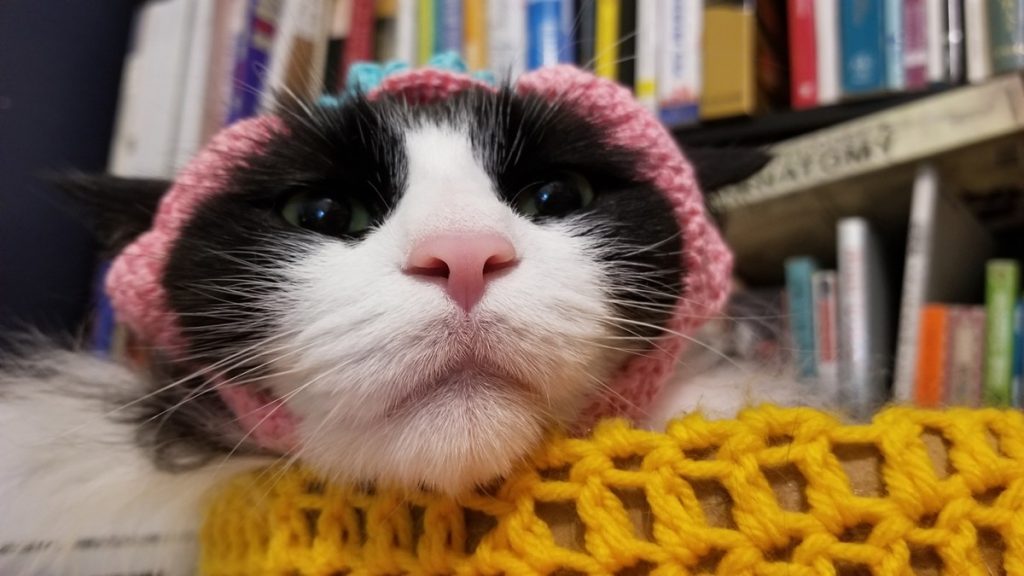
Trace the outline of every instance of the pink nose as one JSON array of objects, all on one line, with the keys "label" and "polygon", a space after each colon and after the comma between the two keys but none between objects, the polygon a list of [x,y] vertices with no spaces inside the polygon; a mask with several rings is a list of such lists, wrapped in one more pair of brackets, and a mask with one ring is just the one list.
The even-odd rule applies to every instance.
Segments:
[{"label": "pink nose", "polygon": [[516,251],[507,239],[497,234],[446,234],[430,237],[417,243],[410,254],[405,268],[406,272],[414,275],[444,278],[447,293],[464,311],[469,312],[482,297],[487,282],[493,277],[495,272],[516,264]]}]

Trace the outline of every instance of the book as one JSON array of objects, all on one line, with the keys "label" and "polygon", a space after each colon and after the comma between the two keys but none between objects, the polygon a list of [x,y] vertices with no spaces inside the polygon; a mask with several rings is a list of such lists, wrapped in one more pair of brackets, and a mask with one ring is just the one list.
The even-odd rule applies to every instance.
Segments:
[{"label": "book", "polygon": [[964,0],[948,0],[947,5],[945,34],[946,32],[946,58],[945,81],[955,85],[964,82],[966,78],[966,46],[964,40],[965,33],[964,10]]},{"label": "book", "polygon": [[800,109],[813,107],[819,105],[818,84],[817,37],[815,29],[815,0],[789,0],[788,4],[791,86],[792,108]]},{"label": "book", "polygon": [[349,34],[343,57],[343,64],[340,75],[340,79],[347,84],[348,69],[358,62],[372,61],[375,57],[374,52],[375,13],[373,0],[353,0]]},{"label": "book", "polygon": [[[596,16],[596,0],[575,0],[575,9],[573,43],[576,51],[575,62],[581,68],[593,71],[595,66]],[[641,5],[651,4],[648,2]],[[659,4],[655,3],[656,9]]]},{"label": "book", "polygon": [[1014,350],[1013,346],[1014,310],[1020,294],[1019,265],[1015,260],[991,260],[987,263],[986,280],[986,354],[984,388],[984,400],[988,406],[1009,406],[1012,398],[1012,377]]},{"label": "book", "polygon": [[269,111],[281,93],[288,93],[294,98],[304,101],[312,100],[321,93],[322,87],[330,19],[327,9],[333,9],[333,4],[319,0],[285,3],[282,10],[265,83],[266,87],[261,98],[260,110]]},{"label": "book", "polygon": [[990,50],[993,72],[997,74],[1021,69],[1024,65],[1024,21],[1021,14],[1021,0],[987,0],[988,21]]},{"label": "book", "polygon": [[905,86],[909,90],[915,90],[925,88],[928,83],[928,61],[929,57],[928,34],[928,24],[926,10],[927,0],[904,0],[903,5],[903,50],[902,50]]},{"label": "book", "polygon": [[816,367],[814,303],[814,288],[811,277],[818,269],[817,261],[807,257],[793,257],[785,261],[786,287],[794,353],[798,375],[802,378],[810,379],[817,375]]},{"label": "book", "polygon": [[235,42],[243,26],[247,8],[246,0],[223,0],[215,3],[213,34],[211,41],[206,83],[206,98],[203,109],[203,122],[200,140],[205,143],[224,126],[231,89],[231,71],[234,60]]},{"label": "book", "polygon": [[348,40],[350,34],[354,0],[335,0],[331,15],[331,20],[329,26],[329,36],[327,44],[327,52],[323,71],[325,92],[330,93],[336,93],[344,91],[347,80],[343,74],[345,53]]},{"label": "book", "polygon": [[946,405],[975,407],[981,404],[984,373],[984,350],[986,322],[984,306],[950,306],[947,320],[948,344],[947,356],[948,364],[946,371]]},{"label": "book", "polygon": [[1011,405],[1020,408],[1024,399],[1024,365],[1024,300],[1018,299],[1014,308],[1013,347],[1012,391]]},{"label": "book", "polygon": [[190,31],[190,36],[185,49],[187,53],[179,104],[181,108],[176,137],[173,148],[173,158],[171,170],[174,174],[187,163],[203,144],[204,112],[207,99],[209,70],[212,60],[210,56],[214,34],[215,19],[214,4],[200,1],[195,3],[190,16],[190,21],[187,25]]},{"label": "book", "polygon": [[435,16],[435,32],[433,53],[455,52],[461,54],[463,45],[463,13],[462,0],[434,0]]},{"label": "book", "polygon": [[964,0],[964,12],[966,63],[966,72],[968,81],[972,83],[980,83],[992,76],[993,71],[991,46],[989,38],[988,0]]},{"label": "book", "polygon": [[620,84],[632,88],[635,83],[636,39],[637,35],[637,6],[638,0],[620,0],[618,41],[618,57],[616,69],[616,78]]},{"label": "book", "polygon": [[821,270],[813,273],[811,278],[813,293],[814,325],[814,345],[816,356],[816,369],[819,394],[828,402],[836,402],[838,398],[838,349],[838,294],[837,273],[832,270]]},{"label": "book", "polygon": [[487,51],[487,23],[486,4],[484,0],[465,0],[463,8],[463,52],[466,63],[470,70],[482,70],[488,67]]},{"label": "book", "polygon": [[905,72],[904,49],[905,40],[904,19],[904,0],[884,0],[885,57],[886,75],[886,86],[889,90],[898,91],[905,88]]},{"label": "book", "polygon": [[659,44],[658,3],[641,1],[637,3],[636,46],[636,59],[634,93],[638,101],[652,112],[656,113],[658,108],[656,79],[657,77]]},{"label": "book", "polygon": [[192,38],[193,15],[196,8],[196,0],[169,0],[164,2],[143,4],[138,13],[131,48],[125,59],[108,168],[112,174],[125,177],[169,178],[173,177],[182,107],[181,103],[189,61],[189,43]]},{"label": "book", "polygon": [[248,7],[243,29],[237,40],[232,80],[231,100],[226,119],[227,125],[254,115],[259,111],[259,101],[265,86],[266,72],[270,57],[270,51],[273,46],[282,4],[281,0],[249,0]]},{"label": "book", "polygon": [[754,1],[748,0],[709,0],[705,3],[702,59],[703,78],[699,109],[701,118],[708,120],[754,113],[758,104],[756,91],[757,39],[757,26]]},{"label": "book", "polygon": [[435,44],[436,25],[435,0],[420,0],[418,10],[418,24],[416,33],[418,44],[418,65],[425,65],[434,54]]},{"label": "book", "polygon": [[877,233],[865,218],[853,217],[840,220],[837,227],[837,247],[839,302],[839,394],[840,404],[856,416],[867,416],[887,399],[887,386],[891,356],[889,317],[889,290],[884,248]]},{"label": "book", "polygon": [[841,94],[841,68],[839,22],[838,6],[834,0],[814,0],[814,12],[816,36],[816,65],[818,88],[818,102],[822,105],[834,104],[839,101]]},{"label": "book", "polygon": [[915,404],[920,407],[937,408],[944,403],[946,396],[946,385],[948,321],[948,306],[941,304],[927,304],[920,309],[919,333],[913,396]]},{"label": "book", "polygon": [[[769,149],[772,158],[760,172],[741,182],[708,193],[710,209],[721,215],[724,235],[737,256],[737,273],[751,282],[780,282],[783,258],[794,253],[809,253],[825,262],[834,255],[834,225],[840,215],[859,213],[892,227],[905,226],[916,163],[931,158],[952,187],[980,195],[1004,188],[1017,188],[1024,179],[1021,164],[1004,160],[1017,156],[1017,140],[1024,129],[1024,78],[1017,74],[992,79],[984,84],[954,89],[779,143]],[[798,222],[808,223],[804,226],[765,226],[764,222]]]},{"label": "book", "polygon": [[861,95],[883,91],[887,86],[885,0],[848,0],[840,3],[842,78],[842,90],[845,95]]},{"label": "book", "polygon": [[694,123],[699,120],[699,106],[703,73],[702,72],[701,39],[703,24],[703,3],[699,0],[669,0],[658,7],[658,43],[661,48],[657,54],[657,102],[659,119],[668,126],[677,126]]},{"label": "book", "polygon": [[895,401],[908,401],[912,399],[916,379],[914,371],[919,364],[919,342],[921,310],[925,303],[949,303],[981,301],[984,263],[991,255],[992,240],[989,234],[964,205],[944,185],[934,164],[924,163],[918,169],[913,187],[899,317],[897,356],[893,395]]},{"label": "book", "polygon": [[491,70],[500,78],[514,79],[524,71],[526,60],[526,37],[525,0],[488,0],[487,5],[489,58]]},{"label": "book", "polygon": [[417,0],[397,0],[395,20],[395,43],[394,56],[396,60],[411,65],[418,61],[418,40],[417,35],[418,13]]},{"label": "book", "polygon": [[568,51],[565,31],[563,29],[564,20],[563,7],[563,0],[527,0],[527,69],[531,70],[568,61]]},{"label": "book", "polygon": [[[927,83],[938,83],[947,79],[947,0],[924,0],[927,52]],[[911,4],[917,0],[910,0]]]},{"label": "book", "polygon": [[618,73],[619,50],[620,8],[619,0],[597,0],[596,9],[595,52],[595,63],[594,70],[595,74],[601,77],[614,80]]}]

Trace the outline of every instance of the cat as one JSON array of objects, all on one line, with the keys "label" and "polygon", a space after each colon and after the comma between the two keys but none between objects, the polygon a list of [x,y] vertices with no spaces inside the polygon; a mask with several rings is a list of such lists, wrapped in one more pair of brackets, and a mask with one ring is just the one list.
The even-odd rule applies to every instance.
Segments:
[{"label": "cat", "polygon": [[[143,371],[78,352],[53,348],[9,358],[0,379],[0,573],[190,573],[196,564],[195,537],[211,488],[234,475],[283,460],[300,462],[335,480],[460,493],[506,474],[553,428],[581,429],[595,396],[607,397],[634,417],[695,409],[701,398],[687,397],[676,406],[647,409],[610,388],[626,365],[665,346],[665,338],[685,337],[672,327],[679,304],[693,296],[700,270],[686,267],[691,229],[713,230],[702,207],[683,214],[643,169],[644,153],[609,138],[610,126],[584,113],[574,100],[523,89],[465,86],[440,99],[417,102],[401,90],[321,105],[285,102],[275,116],[252,120],[221,135],[173,183],[77,175],[64,183],[88,211],[109,253],[136,258],[115,274],[133,279],[158,263],[153,282],[120,299],[143,298],[137,309],[123,310],[153,346],[149,367]],[[759,151],[731,150],[725,154],[690,150],[681,177],[701,179],[705,191],[746,177],[767,161]],[[743,388],[712,385],[703,389],[725,413],[752,400]],[[620,97],[620,89],[573,71],[568,78]],[[195,196],[188,211],[175,203],[186,193]]]}]

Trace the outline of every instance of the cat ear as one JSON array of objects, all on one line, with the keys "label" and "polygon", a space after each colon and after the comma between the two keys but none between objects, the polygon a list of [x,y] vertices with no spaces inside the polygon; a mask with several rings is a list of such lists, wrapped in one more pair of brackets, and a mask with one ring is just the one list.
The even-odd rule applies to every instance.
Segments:
[{"label": "cat ear", "polygon": [[161,199],[171,185],[170,181],[151,179],[123,178],[106,175],[71,174],[53,178],[54,182],[72,201],[74,206],[84,213],[105,254],[112,255],[117,253],[150,227]]},{"label": "cat ear", "polygon": [[742,181],[760,171],[772,158],[770,154],[763,149],[744,147],[691,147],[683,146],[683,152],[694,168],[702,190],[705,195],[726,186]]}]

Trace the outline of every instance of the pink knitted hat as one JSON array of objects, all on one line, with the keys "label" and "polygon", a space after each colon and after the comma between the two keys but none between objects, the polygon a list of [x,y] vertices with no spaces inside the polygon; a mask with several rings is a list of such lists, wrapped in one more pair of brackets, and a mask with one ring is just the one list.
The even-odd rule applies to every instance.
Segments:
[{"label": "pink knitted hat", "polygon": [[[570,66],[556,66],[525,74],[515,83],[515,91],[569,104],[574,110],[607,128],[611,143],[640,153],[639,171],[670,201],[682,233],[683,292],[664,335],[649,353],[630,360],[611,384],[611,390],[593,401],[576,425],[583,429],[597,418],[614,415],[642,418],[647,406],[673,371],[686,334],[696,329],[704,320],[720,311],[728,296],[733,257],[706,213],[694,169],[684,157],[666,128],[623,87]],[[259,150],[281,126],[279,119],[266,115],[240,122],[218,133],[200,154],[181,172],[160,205],[151,229],[125,248],[113,263],[107,279],[107,290],[120,320],[146,341],[179,355],[184,353],[186,341],[175,313],[171,310],[161,280],[174,242],[201,201],[221,191],[231,167]],[[261,445],[283,451],[291,447],[294,424],[286,409],[245,387],[219,387],[222,397]],[[389,77],[368,95],[372,99],[383,93],[400,95],[413,104],[433,102],[472,87],[490,87],[464,74],[424,68]]]}]

